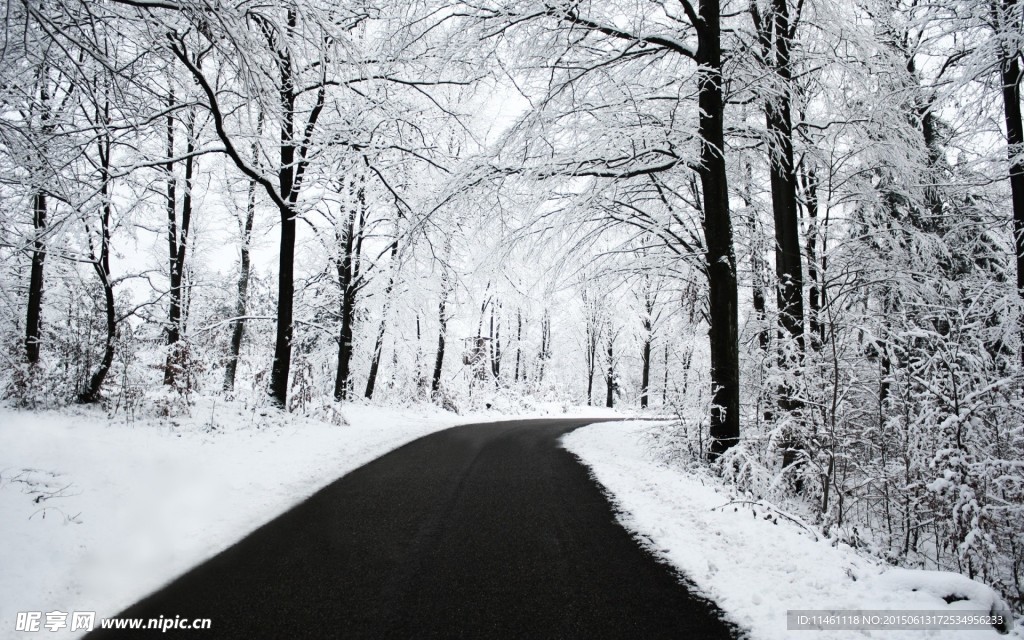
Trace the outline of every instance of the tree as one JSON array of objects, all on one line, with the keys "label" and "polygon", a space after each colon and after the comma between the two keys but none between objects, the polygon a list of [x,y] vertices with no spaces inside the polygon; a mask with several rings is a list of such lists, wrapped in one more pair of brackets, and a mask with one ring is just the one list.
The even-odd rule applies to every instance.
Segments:
[{"label": "tree", "polygon": [[442,377],[446,347],[448,324],[450,311],[449,307],[450,297],[454,292],[455,280],[448,261],[451,257],[452,247],[450,241],[446,241],[443,260],[441,265],[440,290],[440,299],[438,303],[438,338],[430,390],[432,399],[436,401],[441,399],[442,389]]},{"label": "tree", "polygon": [[[1021,31],[1024,25],[1018,0],[990,0],[992,18],[991,23],[997,43],[998,65],[1006,136],[1016,253],[1017,288],[1020,296],[1024,301],[1024,124],[1021,113],[1021,83],[1024,76],[1021,65],[1022,47]],[[1021,346],[1021,358],[1024,363],[1024,312],[1020,319]]]},{"label": "tree", "polygon": [[97,402],[101,397],[102,386],[113,363],[117,333],[117,317],[115,305],[114,286],[110,263],[112,233],[115,224],[112,197],[114,140],[111,131],[113,123],[113,109],[111,91],[111,79],[107,73],[101,71],[94,75],[90,94],[93,104],[83,104],[84,117],[98,133],[96,137],[94,158],[90,159],[97,173],[98,193],[90,207],[96,211],[95,228],[87,218],[83,220],[88,245],[87,260],[92,267],[101,285],[106,331],[103,342],[103,352],[99,363],[84,382],[78,394],[78,402],[87,403]]},{"label": "tree", "polygon": [[[768,147],[772,206],[774,222],[778,308],[779,320],[788,337],[796,345],[798,367],[804,350],[803,266],[798,217],[797,184],[797,168],[794,161],[794,136],[792,118],[793,73],[791,51],[803,3],[798,3],[796,15],[791,19],[788,0],[772,0],[763,13],[756,2],[751,3],[750,10],[759,43],[758,56],[760,63],[769,69],[772,82],[764,93],[764,106]],[[799,410],[801,403],[794,395],[795,389],[783,388],[779,394],[780,408],[787,413]],[[787,356],[780,352],[780,357],[785,360]]]},{"label": "tree", "polygon": [[[183,282],[186,266],[186,256],[189,244],[193,210],[193,183],[196,170],[197,130],[195,107],[186,108],[183,114],[185,137],[184,169],[180,216],[178,215],[177,188],[177,178],[175,174],[175,133],[176,121],[175,112],[177,107],[173,90],[168,93],[166,125],[167,159],[165,166],[167,184],[166,191],[167,232],[168,246],[169,299],[166,337],[168,350],[164,376],[164,384],[174,386],[187,358],[187,349],[180,345],[184,321],[183,312]],[[202,54],[195,59],[195,64],[201,68],[202,60]]]},{"label": "tree", "polygon": [[581,291],[583,306],[585,329],[585,337],[584,350],[587,378],[586,397],[588,406],[593,404],[593,386],[595,374],[598,366],[598,347],[601,343],[606,323],[604,305],[603,300],[585,284]]},{"label": "tree", "polygon": [[[237,293],[235,311],[236,318],[232,324],[229,354],[225,364],[223,390],[230,393],[234,391],[236,379],[237,366],[245,330],[245,317],[248,308],[249,286],[251,267],[251,248],[253,227],[256,209],[256,197],[257,183],[251,177],[248,181],[246,204],[243,215],[237,219],[240,233],[240,257],[238,278],[236,287]],[[254,142],[251,146],[251,162],[254,167],[259,160],[259,146]],[[263,114],[261,110],[257,115],[256,138],[261,137],[263,128]]]}]

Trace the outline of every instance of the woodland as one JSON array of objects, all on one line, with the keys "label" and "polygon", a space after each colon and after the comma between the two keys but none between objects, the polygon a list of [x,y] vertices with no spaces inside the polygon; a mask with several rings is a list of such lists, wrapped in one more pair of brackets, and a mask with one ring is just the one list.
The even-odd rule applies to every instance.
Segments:
[{"label": "woodland", "polygon": [[26,411],[93,404],[112,416],[182,414],[198,395],[332,421],[346,402],[522,412],[541,403],[603,406],[676,418],[647,444],[668,462],[706,465],[748,495],[785,505],[835,539],[903,566],[956,571],[992,584],[1020,612],[1024,601],[1024,135],[1021,102],[1024,5],[1015,0],[599,0],[528,2],[520,0],[11,0],[3,5],[0,98],[0,395]]}]

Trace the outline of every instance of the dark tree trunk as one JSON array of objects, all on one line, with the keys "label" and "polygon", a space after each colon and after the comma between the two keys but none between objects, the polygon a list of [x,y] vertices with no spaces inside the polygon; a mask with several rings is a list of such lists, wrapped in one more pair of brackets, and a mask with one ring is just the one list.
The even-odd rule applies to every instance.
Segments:
[{"label": "dark tree trunk", "polygon": [[27,361],[31,364],[35,364],[39,361],[40,349],[42,300],[44,287],[44,266],[46,254],[46,247],[44,237],[46,231],[47,195],[41,191],[35,194],[33,198],[33,218],[34,232],[26,324],[26,344]]},{"label": "dark tree trunk", "polygon": [[[238,319],[233,323],[229,356],[225,365],[224,391],[230,392],[234,391],[238,361],[245,330],[245,322],[243,318],[247,313],[248,291],[251,267],[250,249],[256,202],[256,180],[249,180],[245,216],[241,225],[240,268],[237,286],[237,296],[235,314]],[[257,137],[262,134],[264,117],[262,111],[258,114],[257,127]],[[258,161],[258,147],[254,143],[251,148],[253,165]]]},{"label": "dark tree trunk", "polygon": [[614,405],[614,394],[616,385],[615,380],[614,353],[614,335],[609,335],[606,352],[607,360],[607,368],[605,377],[606,385],[606,397],[605,406],[612,409]]},{"label": "dark tree trunk", "polygon": [[922,104],[921,123],[922,136],[928,153],[928,167],[933,176],[932,183],[925,190],[925,202],[930,214],[931,218],[925,229],[933,232],[941,223],[944,207],[942,189],[937,185],[941,182],[940,169],[943,157],[943,151],[936,125],[936,118],[930,109],[931,103]]},{"label": "dark tree trunk", "polygon": [[[758,331],[758,343],[762,352],[766,353],[770,347],[770,331],[763,325],[766,317],[766,306],[765,289],[761,280],[758,274],[758,269],[754,265],[754,278],[755,280],[752,293],[752,305],[755,311],[755,315],[761,325],[761,330]],[[759,261],[755,260],[756,265]]]},{"label": "dark tree trunk", "polygon": [[[770,177],[775,233],[776,274],[778,279],[777,302],[781,327],[785,334],[796,344],[798,363],[790,362],[780,347],[780,365],[784,370],[800,364],[805,347],[802,262],[798,211],[796,170],[794,162],[791,104],[792,72],[790,65],[790,40],[792,36],[787,0],[772,0],[770,13],[763,22],[754,14],[760,37],[762,53],[765,63],[771,66],[777,83],[776,91],[765,103],[766,126],[769,138]],[[779,389],[778,405],[786,413],[800,410],[802,404],[795,396],[795,390],[785,385]]]},{"label": "dark tree trunk", "polygon": [[598,333],[598,329],[592,313],[588,313],[586,332],[587,348],[586,356],[587,358],[587,405],[591,406],[593,402],[593,387],[597,364],[597,350],[599,337]]},{"label": "dark tree trunk", "polygon": [[174,360],[173,347],[179,338],[180,298],[180,274],[176,270],[178,247],[176,179],[174,172],[174,155],[175,145],[173,108],[175,104],[174,95],[172,91],[168,96],[167,106],[169,111],[166,120],[166,152],[168,160],[164,166],[167,181],[165,199],[167,223],[168,253],[168,264],[170,285],[169,294],[168,320],[165,330],[165,344],[169,347],[166,357],[164,373],[164,384],[169,385],[174,383]]},{"label": "dark tree trunk", "polygon": [[[186,127],[187,135],[184,184],[180,228],[178,222],[176,212],[176,180],[173,173],[174,161],[168,161],[165,166],[168,177],[167,200],[169,267],[170,280],[168,321],[166,332],[166,342],[168,350],[164,374],[164,385],[174,385],[183,363],[179,347],[183,322],[183,294],[182,287],[192,211],[192,185],[195,161],[191,154],[195,151],[193,118],[190,116]],[[168,158],[174,158],[174,116],[168,116],[167,128]],[[174,99],[172,94],[169,100],[171,107]]]},{"label": "dark tree trunk", "polygon": [[706,259],[709,290],[709,329],[711,380],[713,392],[710,420],[710,435],[712,439],[709,455],[715,459],[737,442],[740,434],[739,405],[739,369],[737,281],[726,167],[724,155],[724,104],[722,90],[720,28],[720,4],[718,0],[700,2],[698,32],[699,96],[699,134],[701,141],[699,174],[702,188],[704,215],[703,227],[707,249]]},{"label": "dark tree trunk", "polygon": [[338,362],[334,393],[334,400],[341,401],[348,399],[350,383],[350,368],[353,349],[355,306],[361,275],[360,271],[362,240],[365,221],[365,193],[363,184],[356,185],[353,178],[350,188],[350,194],[355,196],[343,232],[343,237],[339,238],[341,246],[341,254],[337,267],[341,300],[340,316],[341,322],[339,341]]},{"label": "dark tree trunk", "polygon": [[[1020,100],[1020,88],[1022,77],[1020,62],[1020,52],[1014,49],[1002,53],[1000,64],[1000,72],[1009,163],[1009,178],[1011,187],[1016,258],[1018,295],[1024,300],[1024,162],[1020,159],[1024,153],[1024,124],[1022,120]],[[1004,21],[1011,23],[1007,27],[1017,24],[1014,15],[1018,4],[1018,0],[1002,0],[1002,13]],[[1024,313],[1020,313],[1019,321],[1021,340],[1021,357],[1024,362]]]},{"label": "dark tree trunk", "polygon": [[[796,343],[801,353],[804,348],[803,282],[796,188],[796,172],[794,163],[790,89],[792,84],[790,61],[790,27],[787,0],[773,0],[775,70],[780,85],[775,98],[766,102],[766,114],[767,128],[772,142],[770,171],[776,242],[776,271],[779,282],[778,302],[781,322],[786,332]],[[788,403],[797,402],[792,398],[785,398]]]},{"label": "dark tree trunk", "polygon": [[[47,196],[41,183],[32,199],[33,219],[33,244],[26,318],[26,338],[25,342],[27,362],[36,365],[40,356],[42,304],[44,289],[44,270],[46,254],[45,236],[47,229]],[[45,138],[53,134],[54,128],[51,118],[49,101],[50,97],[47,70],[45,66],[40,74],[39,104],[42,108],[41,119],[41,130]]]},{"label": "dark tree trunk", "polygon": [[663,377],[662,400],[662,405],[663,407],[668,405],[667,399],[668,395],[669,379],[669,359],[670,351],[668,341],[666,341],[664,347],[664,368]]},{"label": "dark tree trunk", "polygon": [[545,310],[542,320],[541,329],[541,347],[539,357],[538,383],[543,382],[546,364],[551,355],[550,336],[550,312]]},{"label": "dark tree trunk", "polygon": [[287,406],[288,387],[293,329],[294,257],[294,251],[296,228],[295,220],[290,210],[281,210],[281,227],[278,290],[278,309],[275,336],[275,350],[270,382],[270,392],[273,402],[282,409]]},{"label": "dark tree trunk", "polygon": [[[492,305],[490,319],[490,328],[489,328],[491,348],[491,373],[497,385],[500,379],[501,352],[500,337],[500,316],[496,325],[495,320],[494,307]],[[500,307],[500,303],[496,303],[496,306]]]},{"label": "dark tree trunk", "polygon": [[[366,385],[364,393],[364,397],[368,399],[372,399],[375,389],[378,374],[386,329],[388,306],[387,302],[382,312],[383,316],[379,324]],[[389,287],[385,294],[390,295],[390,282]]]},{"label": "dark tree trunk", "polygon": [[585,322],[586,353],[585,351],[587,374],[587,405],[591,406],[593,402],[593,389],[597,366],[597,356],[601,333],[602,313],[598,301],[584,289],[582,295],[586,315]]},{"label": "dark tree trunk", "polygon": [[371,363],[364,395],[368,399],[372,399],[378,374],[387,322],[391,301],[391,295],[393,291],[395,282],[395,275],[397,268],[397,258],[399,243],[397,235],[391,246],[390,253],[390,264],[391,274],[384,292],[384,303],[381,319],[376,337]]},{"label": "dark tree trunk", "polygon": [[516,346],[516,351],[514,377],[515,383],[518,383],[520,379],[521,353],[522,327],[522,316],[521,309],[517,309],[517,323]]},{"label": "dark tree trunk", "polygon": [[447,266],[442,274],[442,279],[441,298],[439,303],[438,312],[439,324],[438,343],[431,385],[431,392],[432,398],[437,399],[441,389],[441,381],[446,342],[447,322],[447,308],[448,296],[450,291],[448,279]]},{"label": "dark tree trunk", "polygon": [[652,343],[652,329],[649,320],[645,320],[644,327],[646,331],[641,355],[642,359],[642,370],[641,389],[640,404],[641,408],[647,408],[649,400],[649,388],[651,363]]},{"label": "dark tree trunk", "polygon": [[644,314],[642,318],[642,323],[644,334],[641,356],[642,371],[640,404],[641,408],[647,408],[649,403],[652,345],[653,341],[655,317],[654,313],[657,300],[657,292],[652,290],[652,284],[649,278],[645,278],[644,292]]},{"label": "dark tree trunk", "polygon": [[109,261],[105,256],[101,264],[94,265],[103,289],[105,306],[106,332],[103,355],[99,365],[90,377],[86,387],[79,395],[79,403],[91,403],[99,401],[101,397],[102,386],[112,365],[115,351],[116,329],[115,300],[112,286],[109,275]]},{"label": "dark tree trunk", "polygon": [[[111,141],[106,136],[100,141],[99,162],[101,183],[100,190],[101,213],[100,220],[99,256],[94,256],[93,267],[99,278],[103,290],[105,307],[106,331],[103,356],[97,369],[93,372],[85,386],[79,394],[78,401],[82,403],[90,403],[98,401],[101,397],[102,386],[113,362],[116,336],[116,320],[115,301],[109,263],[112,208],[110,196]],[[109,123],[109,104],[102,113],[102,122]]]},{"label": "dark tree trunk", "polygon": [[353,349],[353,317],[352,308],[354,300],[350,294],[350,287],[347,287],[342,295],[341,314],[341,325],[339,339],[338,364],[334,390],[334,400],[341,401],[348,399],[351,356]]},{"label": "dark tree trunk", "polygon": [[417,310],[416,317],[416,350],[415,373],[418,393],[422,396],[427,386],[427,379],[425,373],[425,357],[422,345],[422,337],[421,316]]}]

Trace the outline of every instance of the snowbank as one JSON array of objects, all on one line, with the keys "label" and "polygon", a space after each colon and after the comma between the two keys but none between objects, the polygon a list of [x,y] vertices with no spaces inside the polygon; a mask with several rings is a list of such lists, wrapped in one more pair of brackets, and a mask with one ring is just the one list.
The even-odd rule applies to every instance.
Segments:
[{"label": "snowbank", "polygon": [[[579,429],[563,438],[563,445],[587,464],[619,509],[619,521],[656,555],[678,569],[701,593],[718,604],[732,621],[749,631],[752,639],[806,638],[815,640],[875,637],[896,638],[1007,638],[992,629],[966,632],[962,630],[875,631],[833,630],[811,631],[787,630],[787,610],[870,610],[999,611],[1006,614],[1006,607],[991,588],[955,573],[889,569],[843,545],[836,547],[797,521],[788,519],[767,505],[735,499],[712,478],[693,476],[654,461],[641,443],[641,436],[650,423],[603,423]],[[1022,637],[1017,627],[1010,637]]]}]

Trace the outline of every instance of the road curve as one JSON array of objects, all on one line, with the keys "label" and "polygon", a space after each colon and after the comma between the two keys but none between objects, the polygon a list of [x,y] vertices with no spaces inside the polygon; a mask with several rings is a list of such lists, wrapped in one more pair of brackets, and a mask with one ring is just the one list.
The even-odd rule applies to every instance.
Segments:
[{"label": "road curve", "polygon": [[667,567],[653,560],[615,521],[613,510],[601,490],[574,456],[558,446],[559,436],[595,420],[547,419],[460,426],[420,438],[346,475],[228,549],[122,612],[121,617],[180,619],[211,618],[212,629],[200,631],[94,631],[88,638],[144,637],[225,639],[286,638],[447,638],[713,639],[738,637],[714,605],[693,595]]}]

